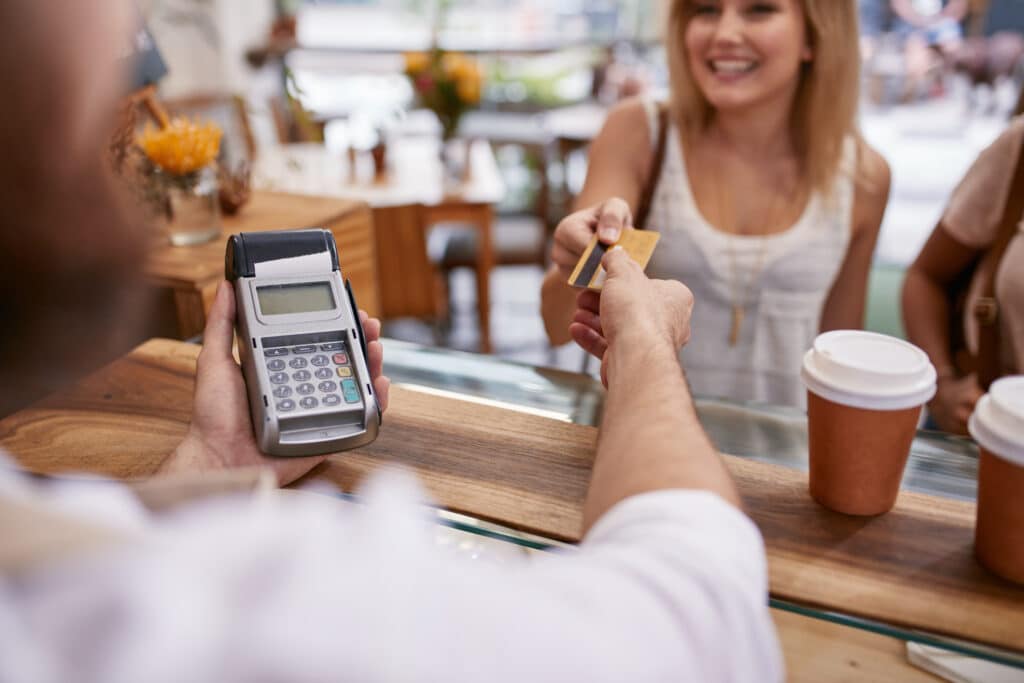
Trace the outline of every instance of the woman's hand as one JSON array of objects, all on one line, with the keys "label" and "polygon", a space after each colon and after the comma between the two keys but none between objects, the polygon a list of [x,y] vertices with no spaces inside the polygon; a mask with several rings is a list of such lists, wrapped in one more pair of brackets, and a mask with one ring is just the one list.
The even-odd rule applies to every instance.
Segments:
[{"label": "woman's hand", "polygon": [[568,280],[595,233],[599,235],[601,241],[606,244],[614,244],[624,229],[632,227],[632,218],[629,206],[622,198],[612,198],[596,206],[573,213],[563,219],[555,229],[552,253],[552,262],[557,268],[564,282]]},{"label": "woman's hand", "polygon": [[[303,476],[327,456],[297,457],[268,457],[261,452],[256,444],[250,417],[245,386],[241,371],[232,354],[235,313],[235,301],[231,286],[222,281],[215,296],[204,332],[204,345],[198,359],[192,421],[185,439],[160,467],[159,473],[196,472],[259,465],[272,468],[283,486]],[[367,344],[369,370],[381,409],[386,410],[390,381],[383,373],[383,348],[380,342],[380,322],[359,311]]]},{"label": "woman's hand", "polygon": [[929,414],[942,431],[964,436],[968,435],[967,422],[977,402],[983,395],[975,373],[961,378],[953,377],[946,377],[939,380],[937,387],[936,395],[928,405]]}]

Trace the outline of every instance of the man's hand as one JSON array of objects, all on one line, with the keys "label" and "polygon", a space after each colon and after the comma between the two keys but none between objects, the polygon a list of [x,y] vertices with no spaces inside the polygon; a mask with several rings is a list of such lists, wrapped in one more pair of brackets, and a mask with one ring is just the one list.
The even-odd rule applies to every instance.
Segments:
[{"label": "man's hand", "polygon": [[[230,284],[222,281],[215,296],[204,333],[204,345],[198,359],[192,421],[185,439],[160,467],[159,473],[193,472],[259,465],[272,468],[282,486],[298,479],[324,460],[326,456],[276,458],[265,456],[258,448],[254,437],[242,373],[232,354],[235,312],[234,296]],[[390,380],[383,374],[383,348],[379,340],[380,322],[359,311],[367,343],[369,369],[381,409],[386,410]]]},{"label": "man's hand", "polygon": [[612,198],[596,206],[575,212],[564,218],[555,229],[552,251],[552,262],[558,269],[564,282],[568,279],[596,232],[599,236],[601,241],[606,244],[611,244],[617,241],[622,231],[632,226],[632,218],[628,204],[622,199]]},{"label": "man's hand", "polygon": [[968,435],[967,422],[978,400],[982,397],[983,393],[978,383],[976,375],[972,374],[962,378],[950,377],[939,379],[936,395],[928,405],[928,409],[931,416],[940,429],[946,432],[964,436]]},{"label": "man's hand", "polygon": [[667,343],[675,353],[689,341],[693,296],[689,289],[678,281],[652,280],[647,278],[640,266],[622,248],[614,248],[605,255],[603,263],[607,276],[602,292],[584,291],[577,297],[578,309],[569,328],[573,338],[583,349],[602,360],[601,379],[608,387],[610,354],[607,349],[622,346],[641,350]]}]

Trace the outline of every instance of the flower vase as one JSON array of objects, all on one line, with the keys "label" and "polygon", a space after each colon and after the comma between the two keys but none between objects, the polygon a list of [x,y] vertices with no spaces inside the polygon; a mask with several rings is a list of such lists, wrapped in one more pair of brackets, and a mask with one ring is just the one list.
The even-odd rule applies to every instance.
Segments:
[{"label": "flower vase", "polygon": [[376,179],[384,178],[387,174],[387,147],[382,138],[371,150],[371,154],[374,170],[374,175]]},{"label": "flower vase", "polygon": [[189,246],[205,243],[220,236],[222,231],[218,178],[215,166],[209,165],[189,174],[177,175],[160,172],[167,197],[168,216],[165,231],[170,242],[176,246]]},{"label": "flower vase", "polygon": [[447,137],[442,139],[440,149],[440,160],[443,186],[447,194],[456,191],[465,183],[469,176],[469,141],[456,137]]}]

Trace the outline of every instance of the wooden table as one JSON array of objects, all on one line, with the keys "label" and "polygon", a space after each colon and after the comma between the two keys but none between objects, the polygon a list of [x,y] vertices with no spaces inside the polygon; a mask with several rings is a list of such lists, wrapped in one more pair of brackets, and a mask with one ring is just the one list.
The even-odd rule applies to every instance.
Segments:
[{"label": "wooden table", "polygon": [[[1024,590],[992,576],[975,562],[972,551],[974,505],[920,494],[902,493],[892,513],[871,519],[849,518],[820,508],[807,494],[806,473],[725,455],[749,513],[765,537],[772,597],[814,609],[869,619],[903,629],[914,629],[1024,653]],[[494,406],[453,399],[394,385],[385,426],[373,445],[331,458],[310,475],[350,491],[370,471],[387,464],[412,468],[442,507],[555,539],[579,540],[582,505],[593,461],[597,430]],[[31,470],[50,473],[73,469],[124,478],[148,476],[183,436],[189,419],[197,346],[154,339],[81,383],[0,421],[0,444]]]},{"label": "wooden table", "polygon": [[490,273],[494,263],[492,232],[494,206],[504,198],[505,189],[491,149],[485,141],[473,141],[468,152],[469,174],[461,183],[445,184],[439,157],[437,139],[430,136],[402,138],[392,142],[388,150],[388,169],[384,175],[375,176],[369,155],[356,155],[354,161],[349,155],[320,145],[303,143],[262,149],[254,169],[253,184],[261,188],[366,201],[372,208],[376,233],[381,317],[436,317],[441,305],[435,283],[437,274],[427,255],[426,236],[431,228],[441,222],[456,222],[475,227],[479,235],[476,265],[477,302],[482,352],[490,353]]},{"label": "wooden table", "polygon": [[223,237],[201,245],[182,247],[161,243],[152,249],[144,271],[147,282],[171,293],[180,338],[189,338],[202,332],[209,307],[218,284],[224,277],[225,242],[227,235],[235,233],[313,227],[321,227],[331,231],[336,241],[343,275],[351,281],[359,306],[372,315],[379,315],[380,309],[375,241],[372,216],[367,204],[354,200],[257,191],[236,216],[225,217]]}]

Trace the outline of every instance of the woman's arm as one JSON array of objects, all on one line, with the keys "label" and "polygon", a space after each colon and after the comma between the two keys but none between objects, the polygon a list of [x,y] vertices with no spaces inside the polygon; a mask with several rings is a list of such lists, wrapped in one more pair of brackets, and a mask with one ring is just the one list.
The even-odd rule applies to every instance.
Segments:
[{"label": "woman's arm", "polygon": [[902,292],[902,313],[909,340],[927,353],[938,372],[938,391],[928,408],[939,427],[953,433],[966,434],[966,422],[981,391],[974,376],[957,378],[951,354],[949,332],[951,311],[948,302],[948,288],[977,256],[978,250],[955,240],[940,221],[907,273]]},{"label": "woman's arm", "polygon": [[867,145],[862,144],[859,153],[859,166],[852,213],[852,236],[842,266],[823,307],[820,328],[822,332],[838,329],[859,329],[863,327],[867,287],[872,258],[888,199],[890,187],[890,169],[885,159]]},{"label": "woman's arm", "polygon": [[615,242],[621,229],[632,224],[632,212],[636,207],[652,160],[651,137],[643,104],[638,98],[626,100],[612,108],[602,129],[590,147],[588,171],[583,189],[575,201],[576,212],[563,219],[555,231],[551,266],[544,279],[541,292],[541,313],[551,345],[560,345],[570,341],[569,325],[576,306],[577,291],[565,284],[572,270],[595,232],[602,228],[602,241],[609,243]]}]

